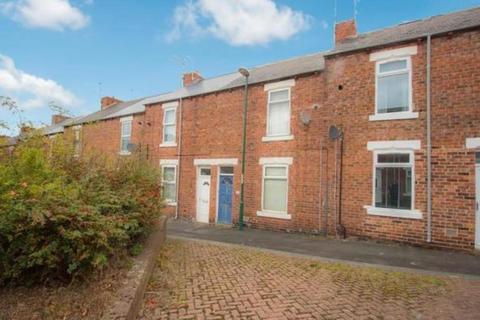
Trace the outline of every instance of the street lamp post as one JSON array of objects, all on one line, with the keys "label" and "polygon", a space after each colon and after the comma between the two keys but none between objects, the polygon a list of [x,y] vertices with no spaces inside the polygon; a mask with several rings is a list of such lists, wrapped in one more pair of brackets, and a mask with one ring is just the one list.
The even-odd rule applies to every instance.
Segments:
[{"label": "street lamp post", "polygon": [[250,73],[246,68],[239,68],[238,72],[245,77],[244,101],[243,116],[243,126],[242,149],[242,161],[241,184],[240,204],[239,213],[239,229],[243,231],[244,225],[244,179],[245,173],[246,151],[246,130],[247,120],[248,98],[248,80]]}]

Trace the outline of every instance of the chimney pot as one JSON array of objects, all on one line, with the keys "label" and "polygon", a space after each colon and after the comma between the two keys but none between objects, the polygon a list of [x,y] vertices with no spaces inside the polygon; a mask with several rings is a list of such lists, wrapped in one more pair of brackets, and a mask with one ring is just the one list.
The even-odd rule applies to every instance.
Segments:
[{"label": "chimney pot", "polygon": [[101,110],[105,109],[114,105],[118,103],[123,102],[121,100],[117,99],[114,97],[107,96],[102,98],[101,99]]},{"label": "chimney pot", "polygon": [[182,78],[183,80],[183,86],[186,87],[190,85],[198,82],[202,80],[203,80],[203,78],[198,71],[194,71],[194,72],[185,73]]},{"label": "chimney pot", "polygon": [[346,20],[335,25],[335,44],[337,44],[347,39],[356,37],[357,35],[356,25],[355,20]]}]

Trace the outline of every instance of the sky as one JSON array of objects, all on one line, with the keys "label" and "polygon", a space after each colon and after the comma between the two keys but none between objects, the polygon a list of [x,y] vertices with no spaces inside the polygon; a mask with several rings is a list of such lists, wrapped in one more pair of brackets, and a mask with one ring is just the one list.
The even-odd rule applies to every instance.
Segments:
[{"label": "sky", "polygon": [[100,96],[113,96],[125,100],[160,94],[181,87],[181,74],[190,71],[199,71],[203,77],[212,77],[235,71],[241,66],[250,67],[293,57],[331,49],[333,45],[333,32],[335,21],[356,18],[358,32],[368,32],[400,23],[473,7],[480,6],[480,0],[206,0],[0,0],[0,96],[12,98],[23,111],[21,116],[0,109],[0,120],[10,124],[11,130],[0,129],[0,134],[15,134],[19,121],[28,121],[37,126],[50,123],[53,105],[69,111],[73,115],[82,115],[100,110]]}]

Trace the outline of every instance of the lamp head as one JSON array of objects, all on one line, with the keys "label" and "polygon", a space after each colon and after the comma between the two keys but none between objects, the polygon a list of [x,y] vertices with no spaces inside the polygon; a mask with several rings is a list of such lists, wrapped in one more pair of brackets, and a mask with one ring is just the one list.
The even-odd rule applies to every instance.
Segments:
[{"label": "lamp head", "polygon": [[244,77],[248,77],[250,75],[249,71],[245,68],[242,67],[238,69],[238,72],[244,76]]}]

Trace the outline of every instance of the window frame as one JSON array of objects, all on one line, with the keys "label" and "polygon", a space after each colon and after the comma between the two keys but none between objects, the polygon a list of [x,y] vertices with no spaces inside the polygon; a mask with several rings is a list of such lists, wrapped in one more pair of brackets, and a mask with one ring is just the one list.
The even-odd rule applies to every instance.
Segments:
[{"label": "window frame", "polygon": [[[120,119],[120,154],[123,155],[130,155],[131,153],[128,149],[128,144],[130,144],[132,140],[131,138],[132,136],[133,122],[133,118],[129,117],[128,118]],[[129,123],[130,127],[129,133],[128,135],[124,135],[123,131],[124,125],[127,123]],[[123,150],[123,145],[122,145],[124,137],[128,137],[129,139],[129,141],[126,147],[126,150]]]},{"label": "window frame", "polygon": [[[162,142],[160,146],[176,146],[176,142],[177,134],[176,129],[177,131],[177,107],[175,106],[167,106],[169,107],[164,107],[163,113],[162,126]],[[173,126],[174,128],[174,140],[172,141],[166,141],[165,139],[166,135],[165,134],[165,130],[166,126]],[[173,122],[169,123],[166,122],[166,115],[168,111],[173,111],[174,113],[174,118]]]},{"label": "window frame", "polygon": [[[82,127],[80,126],[74,126],[73,128],[74,142],[73,140],[74,150],[74,157],[79,157],[81,153],[82,145],[82,140],[81,133]],[[78,135],[78,141],[77,138],[77,133]],[[78,143],[78,149],[77,146],[77,141]]]},{"label": "window frame", "polygon": [[[273,163],[269,164],[267,163],[262,166],[262,184],[261,207],[261,213],[267,215],[269,214],[274,217],[289,217],[288,212],[288,204],[289,182],[289,164],[275,164]],[[276,180],[286,180],[286,186],[285,205],[286,211],[280,211],[265,209],[264,205],[265,199],[265,182],[266,178]],[[285,176],[281,177],[275,176],[266,176],[266,168],[285,168]]]},{"label": "window frame", "polygon": [[[267,99],[267,105],[266,128],[266,134],[263,141],[274,140],[289,140],[292,138],[291,125],[291,89],[290,85],[285,87],[275,88],[267,91],[268,96]],[[270,108],[272,103],[287,102],[288,101],[288,132],[280,134],[269,134],[270,124]],[[283,100],[272,102],[271,97],[272,93],[284,91],[287,90],[288,94],[288,98],[287,100]]]},{"label": "window frame", "polygon": [[[411,56],[406,56],[402,57],[396,57],[385,59],[377,60],[375,68],[375,116],[383,116],[387,115],[412,114],[413,112],[413,105],[412,82],[412,71]],[[381,77],[385,77],[403,74],[408,73],[408,110],[402,111],[392,112],[378,113],[379,79]],[[406,69],[384,72],[380,72],[380,66],[387,63],[395,62],[397,61],[406,61]]]},{"label": "window frame", "polygon": [[[421,150],[421,140],[388,140],[386,141],[369,141],[367,144],[367,149],[372,152],[373,159],[372,164],[371,189],[372,194],[370,204],[364,206],[368,215],[390,217],[396,218],[419,219],[423,219],[422,211],[415,209],[416,176],[415,171],[415,150]],[[376,181],[376,171],[378,163],[378,154],[406,154],[409,153],[409,165],[411,168],[411,209],[389,208],[375,207],[376,189],[375,185]],[[388,163],[380,165],[383,167],[405,167],[405,163]]]},{"label": "window frame", "polygon": [[[161,164],[162,175],[161,179],[162,191],[162,197],[166,204],[169,205],[173,205],[173,206],[177,204],[177,200],[178,196],[177,191],[177,165],[171,164],[163,164],[162,166]],[[174,187],[175,193],[175,200],[165,198],[164,195],[164,185],[167,184],[173,184],[175,188]],[[165,180],[164,177],[165,176],[164,171],[168,168],[173,168],[174,170],[174,180],[173,182]]]},{"label": "window frame", "polygon": [[[415,175],[414,154],[413,150],[374,150],[373,153],[374,157],[373,172],[373,192],[372,207],[379,209],[410,211],[414,210],[415,196]],[[376,207],[376,180],[377,168],[410,168],[411,176],[410,178],[411,182],[411,186],[410,191],[411,195],[411,205],[409,209],[392,208]],[[378,163],[378,156],[384,154],[409,154],[409,162],[395,163]]]}]

